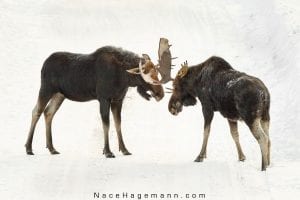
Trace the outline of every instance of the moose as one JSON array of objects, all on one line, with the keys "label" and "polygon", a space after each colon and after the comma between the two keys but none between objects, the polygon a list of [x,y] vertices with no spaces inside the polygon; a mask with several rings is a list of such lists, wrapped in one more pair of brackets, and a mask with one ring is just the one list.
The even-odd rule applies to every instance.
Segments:
[{"label": "moose", "polygon": [[[103,153],[107,158],[111,158],[115,157],[110,149],[108,136],[110,123],[109,116],[110,109],[112,112],[118,137],[119,149],[125,156],[131,154],[127,149],[123,140],[121,128],[121,113],[123,101],[129,87],[137,87],[137,92],[148,101],[152,96],[159,102],[164,96],[164,91],[158,76],[158,66],[153,64],[149,56],[145,54],[141,57],[132,52],[111,46],[105,46],[90,54],[80,54],[65,52],[58,52],[54,53],[47,58],[44,63],[41,72],[41,84],[37,102],[32,112],[32,119],[27,141],[25,145],[27,154],[33,155],[32,143],[35,127],[42,113],[44,113],[46,128],[46,146],[52,155],[60,153],[53,147],[51,126],[54,115],[66,98],[73,101],[84,102],[92,100],[98,100],[100,104],[100,113],[102,121],[104,136],[104,146]],[[171,70],[171,66],[165,66],[164,72]]]},{"label": "moose", "polygon": [[169,101],[168,108],[171,114],[176,115],[182,111],[182,107],[195,105],[197,101],[196,97],[201,101],[202,111],[204,118],[204,131],[202,147],[200,153],[195,160],[195,162],[202,162],[207,153],[206,149],[210,131],[210,127],[215,111],[219,111],[223,117],[227,118],[229,125],[231,134],[236,146],[239,160],[244,162],[245,156],[240,145],[237,121],[241,120],[245,122],[253,135],[258,142],[261,150],[262,160],[261,170],[264,171],[270,163],[270,149],[271,143],[269,137],[269,127],[270,117],[269,113],[270,105],[270,95],[268,90],[262,81],[257,78],[238,71],[232,68],[230,64],[220,57],[212,56],[203,63],[189,67],[186,61],[178,72],[173,82],[172,95]]}]

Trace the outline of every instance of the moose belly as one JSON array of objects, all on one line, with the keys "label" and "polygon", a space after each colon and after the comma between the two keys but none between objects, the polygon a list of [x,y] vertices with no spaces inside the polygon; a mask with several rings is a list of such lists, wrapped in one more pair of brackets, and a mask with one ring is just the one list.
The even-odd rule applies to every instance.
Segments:
[{"label": "moose belly", "polygon": [[95,87],[89,87],[88,84],[84,85],[85,84],[74,84],[70,85],[64,84],[65,85],[60,85],[59,90],[66,98],[70,100],[75,101],[83,102],[92,100],[97,98],[96,91]]},{"label": "moose belly", "polygon": [[66,98],[73,101],[83,102],[93,100],[97,98],[96,93],[94,92],[84,91],[76,93],[74,93],[69,91],[65,92],[67,91],[61,91],[61,93],[63,93]]},{"label": "moose belly", "polygon": [[240,118],[241,118],[237,109],[236,108],[234,103],[228,102],[221,102],[219,105],[215,106],[215,111],[219,111],[223,117],[236,121],[236,120],[240,120]]}]

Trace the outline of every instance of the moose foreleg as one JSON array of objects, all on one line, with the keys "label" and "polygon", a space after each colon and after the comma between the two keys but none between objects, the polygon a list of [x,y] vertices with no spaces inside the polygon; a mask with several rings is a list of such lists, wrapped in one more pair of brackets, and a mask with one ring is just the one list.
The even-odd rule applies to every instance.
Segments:
[{"label": "moose foreleg", "polygon": [[111,106],[111,110],[113,114],[115,125],[115,126],[117,133],[118,137],[119,149],[125,155],[131,155],[131,154],[127,149],[123,140],[121,128],[121,116],[122,102],[123,104],[122,100],[118,101],[112,101]]},{"label": "moose foreleg", "polygon": [[109,119],[110,101],[109,101],[105,99],[100,99],[100,113],[102,121],[104,136],[104,145],[103,154],[108,158],[113,158],[115,157],[113,153],[111,152],[109,144],[109,127],[110,123]]},{"label": "moose foreleg", "polygon": [[195,162],[202,162],[204,158],[206,158],[207,147],[208,139],[209,138],[211,122],[213,118],[213,114],[214,114],[212,110],[208,110],[204,108],[203,107],[204,123],[204,127],[203,140],[202,147],[200,153],[195,160]]}]

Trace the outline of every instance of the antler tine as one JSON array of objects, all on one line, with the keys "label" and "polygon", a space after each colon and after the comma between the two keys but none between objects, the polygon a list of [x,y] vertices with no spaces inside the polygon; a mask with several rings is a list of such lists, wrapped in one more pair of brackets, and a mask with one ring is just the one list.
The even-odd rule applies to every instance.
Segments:
[{"label": "antler tine", "polygon": [[181,67],[188,67],[188,64],[187,59],[182,65],[181,63]]},{"label": "antler tine", "polygon": [[165,87],[165,89],[168,90],[164,93],[173,93],[174,89],[172,88]]}]

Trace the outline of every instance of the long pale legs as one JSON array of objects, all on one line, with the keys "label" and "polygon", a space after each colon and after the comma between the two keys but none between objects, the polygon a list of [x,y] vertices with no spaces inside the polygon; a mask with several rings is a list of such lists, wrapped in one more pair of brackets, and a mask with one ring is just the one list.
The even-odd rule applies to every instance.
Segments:
[{"label": "long pale legs", "polygon": [[123,140],[121,128],[121,114],[122,104],[122,100],[118,101],[112,101],[111,104],[111,110],[113,114],[115,126],[117,133],[118,137],[119,149],[125,155],[131,155],[131,154],[127,149]]},{"label": "long pale legs", "polygon": [[239,137],[237,122],[236,121],[228,120],[229,125],[230,129],[231,135],[235,143],[237,149],[238,155],[238,157],[239,161],[244,161],[246,158],[243,152],[240,144]]},{"label": "long pale legs", "polygon": [[109,143],[109,129],[110,125],[109,114],[111,113],[109,113],[111,105],[111,103],[109,100],[101,98],[99,98],[100,106],[100,113],[102,121],[103,130],[104,134],[104,145],[103,154],[108,158],[113,158],[116,156],[111,152],[110,148]]},{"label": "long pale legs", "polygon": [[268,165],[270,165],[270,153],[271,143],[269,135],[269,121],[267,120],[261,120],[262,129],[263,129],[265,133],[268,137],[268,157],[267,155],[268,161]]},{"label": "long pale legs", "polygon": [[203,138],[202,147],[200,153],[194,161],[197,162],[202,162],[205,157],[206,159],[207,149],[207,145],[210,132],[211,123],[213,118],[214,113],[213,112],[212,110],[205,110],[202,106],[204,118],[204,129]]},{"label": "long pale legs", "polygon": [[26,153],[29,155],[34,155],[32,149],[32,142],[36,125],[47,104],[51,97],[51,95],[45,95],[40,92],[37,103],[34,108],[32,112],[32,117],[31,124],[29,132],[25,146],[26,148]]},{"label": "long pale legs", "polygon": [[253,125],[249,125],[251,131],[253,135],[256,139],[258,142],[260,146],[262,157],[262,165],[261,170],[264,171],[268,165],[268,153],[270,142],[269,144],[269,139],[268,134],[265,133],[262,127],[261,120],[262,119],[256,118],[252,124]]},{"label": "long pale legs", "polygon": [[52,155],[53,154],[59,154],[59,153],[54,147],[52,141],[52,128],[51,130],[52,122],[53,118],[56,112],[59,108],[63,102],[65,98],[61,93],[57,93],[51,98],[50,103],[49,103],[44,111],[44,115],[46,127],[46,146]]}]

